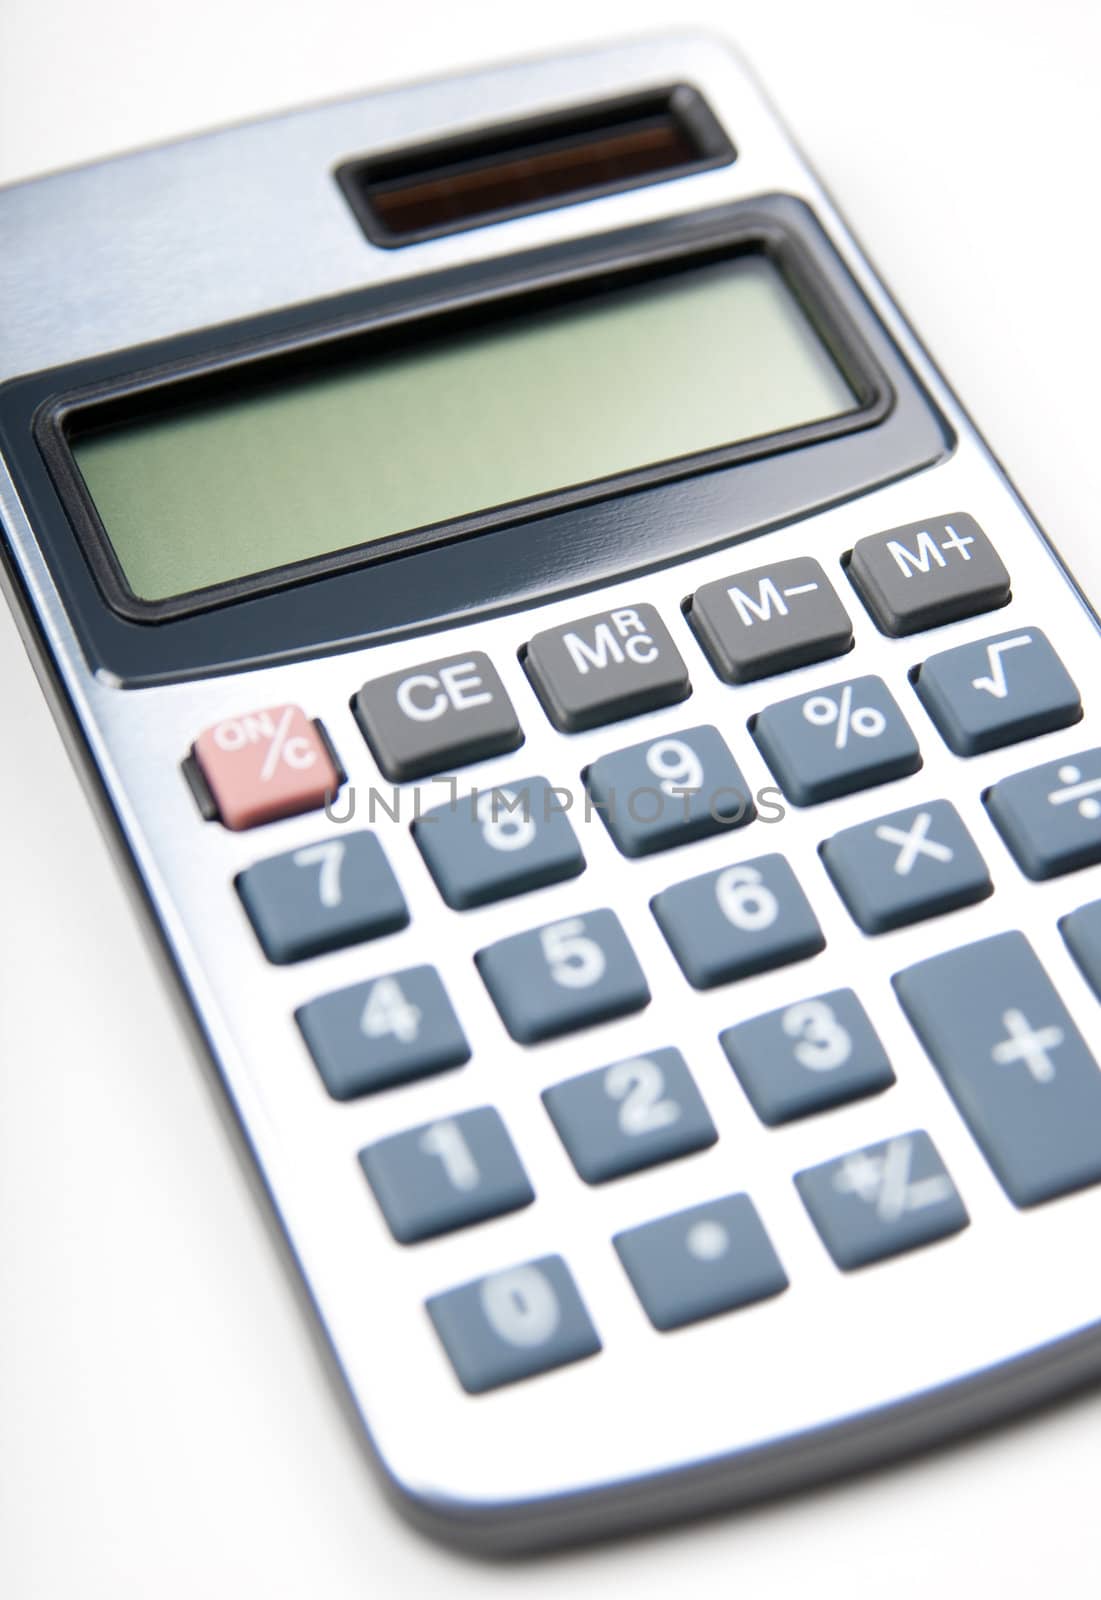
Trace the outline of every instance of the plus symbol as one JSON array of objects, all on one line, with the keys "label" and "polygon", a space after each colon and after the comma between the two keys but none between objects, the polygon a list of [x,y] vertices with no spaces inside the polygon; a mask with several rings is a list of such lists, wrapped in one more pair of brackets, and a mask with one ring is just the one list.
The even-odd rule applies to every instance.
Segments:
[{"label": "plus symbol", "polygon": [[1050,1054],[1065,1042],[1063,1030],[1053,1025],[1037,1029],[1033,1028],[1022,1011],[1013,1007],[1003,1013],[1002,1022],[1009,1036],[995,1045],[991,1051],[992,1059],[998,1064],[1011,1064],[1022,1060],[1036,1083],[1049,1083],[1055,1078],[1055,1067]]},{"label": "plus symbol", "polygon": [[960,536],[952,524],[946,524],[946,529],[950,537],[941,542],[940,548],[945,551],[954,550],[959,554],[964,561],[970,561],[971,557],[968,547],[975,541],[973,536]]}]

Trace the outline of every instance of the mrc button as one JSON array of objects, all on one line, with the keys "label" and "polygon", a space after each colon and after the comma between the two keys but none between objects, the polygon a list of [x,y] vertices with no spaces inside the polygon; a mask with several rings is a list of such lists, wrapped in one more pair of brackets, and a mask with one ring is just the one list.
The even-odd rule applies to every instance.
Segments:
[{"label": "mrc button", "polygon": [[848,574],[881,631],[893,637],[906,635],[1000,607],[1010,599],[1010,577],[1001,560],[975,519],[964,512],[945,517],[906,525],[863,538],[854,545]]},{"label": "mrc button", "polygon": [[524,737],[502,682],[488,657],[479,651],[463,655],[437,660],[367,682],[353,699],[352,711],[383,773],[393,781],[406,781],[484,759],[519,747]]},{"label": "mrc button", "polygon": [[538,633],[530,640],[525,653],[526,670],[551,720],[563,731],[573,732],[604,724],[683,700],[691,691],[687,668],[661,618],[651,605],[643,604],[618,608]]},{"label": "mrc button", "polygon": [[802,556],[705,584],[692,597],[689,619],[718,676],[731,683],[747,682],[845,653],[853,643],[850,619],[818,562]]}]

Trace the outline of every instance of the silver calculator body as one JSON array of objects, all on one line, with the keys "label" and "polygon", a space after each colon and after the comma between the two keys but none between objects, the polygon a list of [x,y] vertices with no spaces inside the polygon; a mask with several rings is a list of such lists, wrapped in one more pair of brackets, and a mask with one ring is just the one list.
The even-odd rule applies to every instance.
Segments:
[{"label": "silver calculator body", "polygon": [[[670,36],[327,105],[37,181],[0,194],[7,316],[0,340],[0,505],[12,602],[108,828],[121,846],[259,1171],[385,1482],[402,1508],[429,1531],[478,1550],[520,1550],[743,1502],[942,1440],[1089,1380],[1100,1365],[1101,1126],[1087,1042],[1100,1036],[1090,904],[1101,895],[1096,619],[742,65],[718,41]],[[556,496],[454,519],[441,535],[329,555],[257,583],[143,601],[93,535],[69,445],[74,418],[152,417],[176,385],[232,383],[241,364],[291,361],[307,375],[315,353],[438,315],[750,249],[778,264],[853,390],[846,416]],[[708,111],[696,161],[473,221],[374,237],[355,164],[473,137],[566,118],[675,91]],[[515,791],[538,776],[554,789],[583,860],[496,895],[464,880],[472,855],[432,858],[426,814],[452,797]],[[631,750],[682,804],[699,729],[717,732],[757,812],[658,847],[616,836],[593,798],[598,765]],[[304,954],[242,887],[251,869],[290,856],[323,911],[352,831],[373,835],[396,908],[350,942]],[[845,617],[830,654],[798,642],[764,671],[745,664],[708,597],[757,637],[830,591]],[[306,809],[265,820],[222,762],[246,745],[288,781],[329,772]],[[408,1045],[443,994],[452,1031],[428,1061],[371,1077],[335,1058],[348,1017],[363,1051]],[[433,722],[484,708],[487,693],[511,707],[515,726],[433,759]],[[878,1064],[849,1096],[827,1088],[844,1052],[840,994],[854,996]],[[625,998],[557,1020],[536,1013],[549,976],[570,1003],[620,957],[631,963]],[[907,597],[990,548],[985,597],[906,613]],[[689,1099],[704,1132],[641,1163],[591,1146],[603,1119],[619,1142],[685,1123]],[[603,669],[673,661],[665,695],[585,696]],[[1006,738],[971,726],[953,691],[953,669],[1003,731],[1016,694],[1052,698]],[[880,895],[966,857],[971,874],[911,915]],[[774,962],[745,953],[793,884],[803,931]],[[466,1204],[484,1176],[466,1117],[478,1112],[505,1195],[496,1211]],[[807,1068],[806,1097],[769,1099],[786,1052]],[[751,1257],[755,1280],[708,1304],[710,1277]],[[845,775],[898,731],[903,745],[864,783]],[[710,928],[716,906],[743,943],[739,967]],[[998,974],[1014,982],[994,999],[990,1038],[973,1033]],[[404,693],[408,747],[377,685]],[[523,826],[504,819],[506,866],[523,856]],[[555,1092],[588,1076],[597,1102]],[[416,1133],[412,1179],[393,1165]]]}]

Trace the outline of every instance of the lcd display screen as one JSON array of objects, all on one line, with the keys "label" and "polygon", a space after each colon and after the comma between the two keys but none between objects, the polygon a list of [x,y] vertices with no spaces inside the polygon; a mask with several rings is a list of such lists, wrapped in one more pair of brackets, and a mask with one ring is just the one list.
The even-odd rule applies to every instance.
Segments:
[{"label": "lcd display screen", "polygon": [[221,392],[216,399],[156,411],[114,427],[73,435],[72,451],[128,586],[143,601],[163,600],[662,463],[830,419],[857,408],[856,395],[776,265],[763,254],[745,254],[626,284],[604,283],[547,305],[520,302],[459,329],[364,347],[355,359]]}]

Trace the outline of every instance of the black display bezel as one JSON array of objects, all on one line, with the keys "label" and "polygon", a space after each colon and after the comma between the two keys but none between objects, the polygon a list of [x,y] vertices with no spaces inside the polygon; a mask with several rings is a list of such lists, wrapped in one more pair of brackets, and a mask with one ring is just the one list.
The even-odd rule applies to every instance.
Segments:
[{"label": "black display bezel", "polygon": [[[757,480],[748,525],[741,505],[717,529],[713,513],[686,530],[680,514],[664,538],[651,517],[675,486],[709,485],[782,460],[803,489],[763,496],[782,517],[839,498],[936,458],[948,445],[946,432],[804,204],[785,197],[772,197],[440,273],[191,335],[14,381],[0,390],[0,434],[70,615],[94,661],[125,682],[164,681],[439,627],[459,615],[493,612],[653,566],[765,525]],[[65,432],[76,419],[115,422],[187,394],[216,395],[245,373],[280,371],[361,353],[363,341],[430,329],[532,296],[631,279],[749,249],[764,251],[776,261],[861,401],[860,409],[815,424],[624,474],[159,602],[141,601],[129,591],[72,456]],[[877,440],[871,451],[845,451],[861,433]],[[792,463],[814,461],[815,471],[794,471]]]}]

